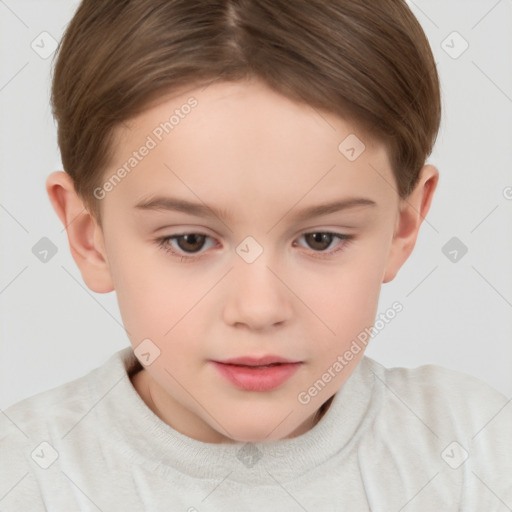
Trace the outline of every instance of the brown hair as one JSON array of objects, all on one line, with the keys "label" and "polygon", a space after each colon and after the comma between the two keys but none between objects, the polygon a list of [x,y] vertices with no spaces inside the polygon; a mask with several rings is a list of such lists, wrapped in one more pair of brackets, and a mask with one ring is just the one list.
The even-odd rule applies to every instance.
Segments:
[{"label": "brown hair", "polygon": [[439,130],[441,105],[438,75],[429,43],[419,23],[404,0],[213,0],[82,0],[59,45],[53,79],[51,103],[58,126],[58,139],[64,170],[72,177],[76,192],[101,225],[99,202],[92,192],[101,185],[105,169],[110,165],[114,150],[114,129],[145,109],[151,102],[169,92],[218,80],[234,81],[252,77],[261,79],[274,90],[290,98],[333,113],[352,123],[363,135],[385,143],[400,197],[406,198],[417,183],[419,172],[431,152]]}]

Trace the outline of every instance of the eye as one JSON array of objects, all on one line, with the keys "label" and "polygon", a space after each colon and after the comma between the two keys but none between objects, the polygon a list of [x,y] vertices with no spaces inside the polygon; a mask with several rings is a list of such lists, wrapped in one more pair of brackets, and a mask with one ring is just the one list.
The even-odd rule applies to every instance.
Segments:
[{"label": "eye", "polygon": [[[199,258],[201,253],[206,251],[201,251],[205,246],[205,242],[209,240],[214,241],[208,235],[200,233],[187,233],[168,236],[157,239],[158,246],[168,253],[174,256],[180,256],[182,261],[191,261]],[[326,232],[309,232],[300,236],[298,240],[304,238],[316,257],[328,257],[335,253],[344,250],[354,235],[349,235]],[[337,249],[326,251],[336,239],[345,243],[339,243]],[[294,246],[299,245],[294,242]]]},{"label": "eye", "polygon": [[[353,235],[349,235],[326,232],[312,232],[303,234],[299,239],[304,238],[309,247],[311,247],[316,254],[314,256],[323,258],[328,257],[337,252],[344,250],[353,237]],[[335,240],[338,240],[337,249],[327,251],[327,250]],[[342,244],[341,241],[345,241]]]},{"label": "eye", "polygon": [[342,235],[337,235],[333,233],[321,232],[316,232],[312,233],[307,233],[301,236],[301,239],[303,236],[309,246],[316,251],[325,251],[331,244],[335,238],[341,238]]},{"label": "eye", "polygon": [[[165,250],[173,254],[180,254],[181,251],[186,254],[195,254],[203,248],[206,240],[211,238],[204,234],[198,233],[188,233],[186,234],[169,236],[159,239],[159,245]],[[177,246],[177,250],[173,247],[172,242],[176,242]]]}]

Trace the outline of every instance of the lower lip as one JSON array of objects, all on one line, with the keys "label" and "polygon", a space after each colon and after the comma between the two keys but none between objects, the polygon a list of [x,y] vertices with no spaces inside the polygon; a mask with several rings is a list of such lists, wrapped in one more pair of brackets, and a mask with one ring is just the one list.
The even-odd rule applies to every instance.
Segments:
[{"label": "lower lip", "polygon": [[220,363],[212,361],[213,364],[222,375],[235,386],[242,390],[263,392],[272,390],[280,386],[294,374],[302,363],[285,363],[263,368],[233,365]]}]

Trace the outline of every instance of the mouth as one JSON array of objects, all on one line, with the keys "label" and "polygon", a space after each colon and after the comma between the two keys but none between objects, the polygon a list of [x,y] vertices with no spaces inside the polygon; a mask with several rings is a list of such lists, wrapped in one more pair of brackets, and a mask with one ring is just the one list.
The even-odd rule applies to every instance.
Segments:
[{"label": "mouth", "polygon": [[279,364],[297,363],[301,361],[289,359],[280,356],[274,355],[266,355],[257,357],[253,356],[247,356],[223,360],[214,361],[223,364],[229,364],[241,366],[248,366],[252,367],[261,366],[267,366]]},{"label": "mouth", "polygon": [[272,364],[262,365],[251,365],[235,364],[231,364],[232,366],[236,366],[248,368],[257,369],[261,369],[270,368],[279,365],[286,364],[290,364],[288,363],[270,363]]},{"label": "mouth", "polygon": [[275,356],[267,356],[259,358],[247,357],[218,361],[209,361],[225,379],[237,388],[247,391],[252,391],[261,392],[270,391],[279,387],[290,378],[302,365],[302,361],[295,361]]}]

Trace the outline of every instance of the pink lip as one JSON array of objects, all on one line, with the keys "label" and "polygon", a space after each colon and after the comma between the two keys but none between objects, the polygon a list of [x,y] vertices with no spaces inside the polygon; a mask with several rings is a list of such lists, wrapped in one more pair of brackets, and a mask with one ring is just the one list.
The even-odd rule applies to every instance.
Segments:
[{"label": "pink lip", "polygon": [[288,359],[275,355],[267,355],[258,357],[248,356],[223,360],[215,361],[216,362],[226,364],[240,365],[253,366],[257,366],[266,365],[274,363],[296,363],[300,361]]},{"label": "pink lip", "polygon": [[218,370],[220,374],[234,385],[240,389],[248,391],[269,391],[278,387],[291,377],[298,369],[302,363],[288,360],[274,356],[267,356],[260,358],[252,358],[248,357],[233,359],[226,361],[211,361],[214,367]]}]

